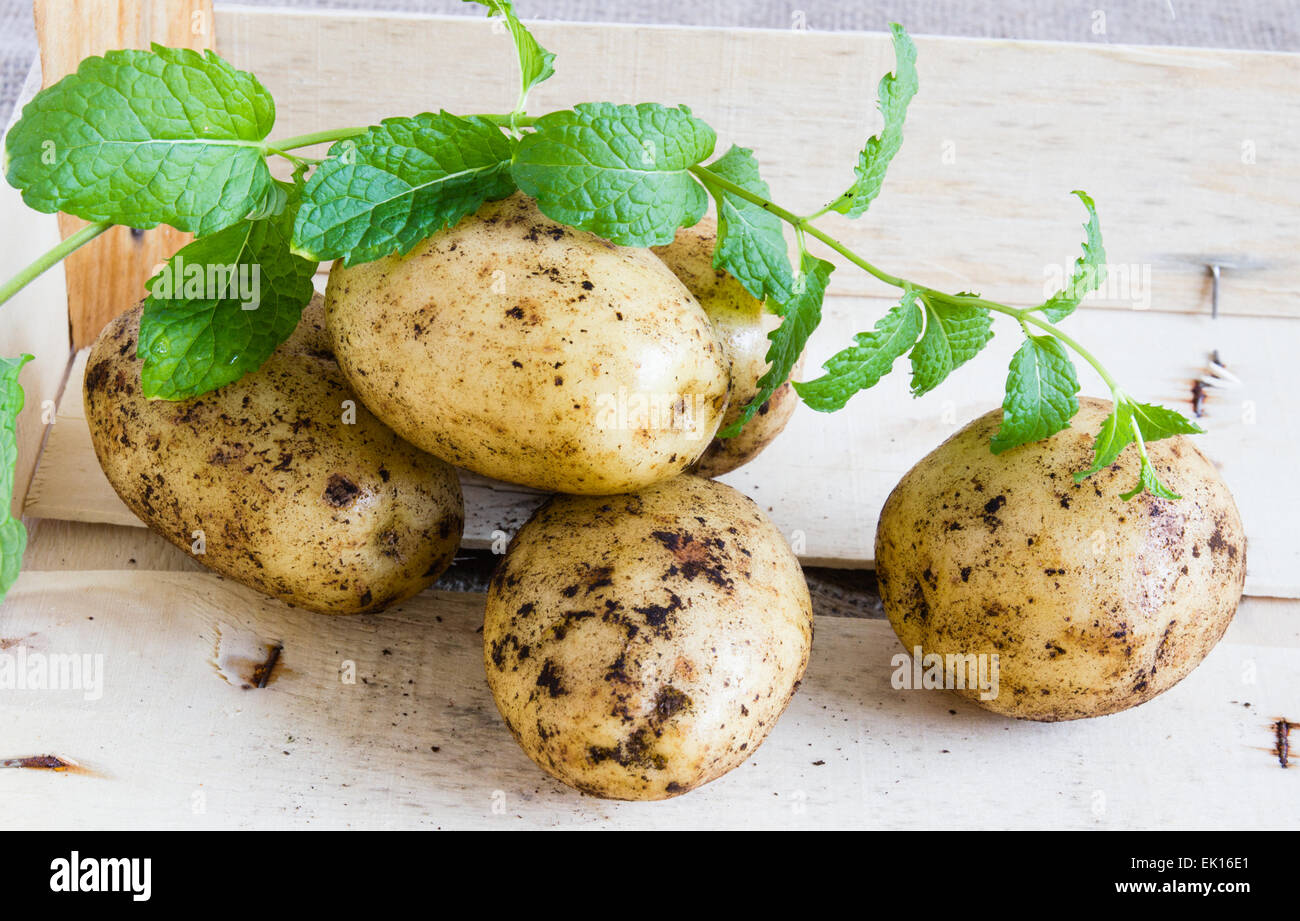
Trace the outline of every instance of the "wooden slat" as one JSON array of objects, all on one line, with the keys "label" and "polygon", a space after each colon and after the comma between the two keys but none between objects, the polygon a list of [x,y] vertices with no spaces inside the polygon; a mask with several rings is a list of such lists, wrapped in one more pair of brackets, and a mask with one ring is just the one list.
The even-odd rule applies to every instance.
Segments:
[{"label": "wooden slat", "polygon": [[[1114,266],[1137,266],[1137,283],[1093,303],[1200,314],[1210,312],[1207,261],[1236,264],[1225,272],[1220,308],[1223,313],[1300,316],[1294,285],[1300,253],[1300,56],[1277,53],[1027,42],[918,36],[921,89],[909,112],[905,143],[870,214],[856,223],[833,217],[826,225],[887,270],[950,290],[971,290],[1016,304],[1041,301],[1049,272],[1069,266],[1079,253],[1083,210],[1068,191],[1086,188],[1098,201],[1109,259]],[[718,131],[720,152],[733,142],[754,148],[779,202],[811,212],[848,185],[862,141],[879,127],[875,83],[893,64],[886,35],[537,22],[536,36],[558,54],[556,76],[534,91],[529,107],[536,114],[584,101],[685,103]],[[458,112],[499,112],[514,102],[514,69],[508,39],[482,19],[223,8],[217,11],[218,49],[238,66],[255,72],[277,98],[277,135],[286,136],[445,107]],[[846,266],[834,279],[841,292],[882,292],[878,284]]]},{"label": "wooden slat", "polygon": [[[1246,594],[1300,598],[1300,549],[1293,522],[1300,520],[1300,493],[1285,487],[1300,446],[1300,422],[1291,409],[1291,362],[1300,333],[1300,321],[1281,318],[1226,317],[1222,319],[1085,309],[1068,321],[1074,334],[1104,355],[1115,375],[1138,397],[1190,412],[1191,385],[1215,349],[1244,384],[1210,393],[1201,422],[1208,434],[1195,437],[1199,447],[1218,464],[1241,507],[1249,542]],[[756,461],[722,478],[760,502],[795,546],[805,564],[855,568],[871,565],[876,521],[885,498],[908,468],[969,420],[999,404],[1007,363],[1019,340],[1015,326],[1002,324],[988,349],[924,399],[914,400],[907,395],[908,376],[902,364],[876,388],[855,398],[843,412],[826,416],[800,407],[787,429]],[[74,367],[26,507],[28,516],[128,524],[139,523],[112,491],[94,459],[80,394],[85,352]],[[485,547],[514,532],[540,500],[537,494],[469,477],[464,481],[467,517],[465,546]],[[807,368],[812,370],[860,329],[869,329],[888,302],[852,297],[829,297],[823,326],[810,343]],[[1086,366],[1079,371],[1085,392],[1106,392]]]},{"label": "wooden slat", "polygon": [[[480,596],[427,593],[383,616],[332,619],[294,610],[214,576],[176,573],[26,573],[21,575],[0,615],[3,652],[101,654],[103,696],[90,702],[78,691],[7,691],[0,699],[4,758],[51,755],[78,763],[69,771],[0,770],[6,827],[302,828],[758,827],[1135,828],[1293,827],[1300,818],[1294,772],[1277,764],[1270,720],[1300,710],[1300,649],[1222,643],[1185,682],[1140,708],[1102,719],[1051,725],[1006,721],[944,691],[894,691],[891,659],[900,649],[886,622],[832,618],[820,621],[807,679],[769,738],[747,763],[716,782],[676,800],[655,804],[604,803],[571,791],[540,772],[517,747],[496,713],[483,678]],[[266,689],[246,689],[252,668],[276,642],[284,648]],[[356,684],[340,682],[340,669],[355,662]]]},{"label": "wooden slat", "polygon": [[[4,319],[0,326],[0,355],[12,358],[24,353],[36,356],[19,374],[26,402],[16,424],[18,453],[11,510],[14,516],[21,514],[47,429],[46,418],[53,418],[71,357],[68,325],[65,312],[66,290],[63,270],[57,267],[43,274],[4,305]],[[56,217],[32,212],[23,204],[18,191],[0,183],[0,278],[10,277],[60,241]],[[33,66],[19,95],[15,112],[40,89],[40,67]]]},{"label": "wooden slat", "polygon": [[[121,48],[148,48],[151,42],[200,50],[214,47],[212,0],[35,0],[34,11],[45,87],[75,71],[82,58]],[[107,321],[137,303],[143,295],[144,284],[170,255],[192,238],[167,226],[143,233],[116,226],[67,258],[68,311],[74,347],[89,346]],[[59,226],[65,238],[85,226],[86,221],[60,213]]]}]

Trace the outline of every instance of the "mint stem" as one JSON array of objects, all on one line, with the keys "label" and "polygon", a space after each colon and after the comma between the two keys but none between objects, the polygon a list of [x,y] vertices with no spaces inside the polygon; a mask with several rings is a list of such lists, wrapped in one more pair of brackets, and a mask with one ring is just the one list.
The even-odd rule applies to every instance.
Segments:
[{"label": "mint stem", "polygon": [[[282,154],[289,150],[358,137],[370,129],[366,127],[353,127],[309,133],[267,143],[266,152],[272,154]],[[531,126],[537,119],[516,113],[508,114],[483,114],[475,116],[502,126]]]},{"label": "mint stem", "polygon": [[4,303],[51,267],[85,244],[91,241],[114,225],[109,222],[91,223],[65,239],[39,257],[11,278],[0,287],[0,304]]},{"label": "mint stem", "polygon": [[317,132],[300,135],[277,141],[269,142],[266,149],[270,153],[280,153],[287,150],[342,140],[358,136],[365,132],[367,128],[346,128]]}]

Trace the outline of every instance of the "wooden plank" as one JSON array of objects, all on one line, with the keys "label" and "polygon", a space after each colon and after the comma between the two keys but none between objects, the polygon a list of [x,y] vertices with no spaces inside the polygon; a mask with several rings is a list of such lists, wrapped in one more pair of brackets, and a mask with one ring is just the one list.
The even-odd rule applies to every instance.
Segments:
[{"label": "wooden plank", "polygon": [[[1290,364],[1300,336],[1300,321],[1282,318],[1225,317],[1218,320],[1141,312],[1082,310],[1068,321],[1075,336],[1097,346],[1115,374],[1134,394],[1190,413],[1191,384],[1216,349],[1243,385],[1211,392],[1200,421],[1207,431],[1196,444],[1219,465],[1242,511],[1249,540],[1247,594],[1300,598],[1300,549],[1292,522],[1300,519],[1300,493],[1284,488],[1300,445],[1300,422],[1291,410]],[[902,367],[836,415],[824,415],[800,407],[785,433],[754,462],[722,478],[759,501],[790,540],[806,566],[864,567],[871,565],[876,521],[885,498],[907,469],[967,421],[999,404],[1007,363],[1019,340],[1014,327],[1001,323],[990,348],[924,399],[914,400],[907,395],[908,376]],[[84,353],[74,368],[24,513],[30,516],[125,524],[139,523],[112,491],[94,459],[81,401]],[[467,516],[465,547],[502,546],[541,499],[534,493],[468,476],[464,482]],[[889,303],[860,297],[828,297],[824,324],[808,347],[807,375],[859,330],[869,328]],[[1087,368],[1079,371],[1085,392],[1106,392]]]},{"label": "wooden plank", "polygon": [[[16,425],[18,451],[11,508],[13,515],[20,516],[47,430],[47,421],[53,418],[71,358],[68,325],[64,308],[67,296],[63,270],[57,266],[34,281],[6,303],[4,321],[0,326],[0,354],[10,358],[28,352],[36,357],[23,368],[19,379],[26,399]],[[0,279],[11,277],[61,240],[55,216],[34,213],[25,207],[18,192],[6,184],[0,184]],[[15,113],[41,88],[39,66],[32,68],[18,98]]]},{"label": "wooden plank", "polygon": [[[27,519],[29,538],[22,566],[23,571],[55,571],[118,570],[140,572],[155,570],[198,573],[207,571],[188,554],[146,528],[49,519]],[[885,617],[873,579],[865,571],[804,568],[816,617]],[[1300,647],[1300,611],[1294,601],[1275,598],[1246,597],[1241,600],[1233,626],[1235,641],[1251,645]],[[461,557],[438,586],[460,591],[483,591],[490,572],[467,555]]]},{"label": "wooden plank", "polygon": [[27,518],[28,541],[22,564],[22,571],[77,571],[98,570],[208,572],[191,554],[173,545],[157,534],[145,528],[53,519]]},{"label": "wooden plank", "polygon": [[[1017,305],[1041,301],[1052,277],[1071,264],[1080,249],[1082,209],[1068,191],[1086,188],[1098,201],[1115,286],[1093,304],[1201,314],[1210,312],[1207,261],[1237,264],[1224,272],[1221,313],[1300,316],[1294,292],[1300,234],[1300,56],[1276,53],[1033,42],[918,36],[921,89],[909,112],[906,143],[890,170],[885,191],[862,221],[829,218],[826,226],[882,268],[948,290],[973,290]],[[719,152],[733,141],[754,148],[779,201],[797,211],[812,211],[846,187],[863,140],[879,128],[875,83],[893,64],[887,35],[537,22],[536,36],[559,55],[556,76],[534,91],[529,108],[539,113],[585,101],[685,103],[719,132]],[[237,65],[256,73],[277,98],[278,137],[441,108],[465,113],[503,111],[515,99],[509,42],[483,19],[224,8],[217,10],[218,49]],[[843,293],[883,292],[880,285],[846,266],[835,279]]]},{"label": "wooden plank", "polygon": [[[200,50],[214,47],[212,0],[35,0],[34,11],[45,87],[75,71],[82,58],[121,48],[148,48],[151,42]],[[68,310],[74,347],[90,345],[107,321],[140,301],[146,281],[156,272],[158,266],[192,237],[167,226],[142,232],[116,226],[65,259],[68,290]],[[81,229],[88,222],[60,213],[59,226],[64,238]]]},{"label": "wooden plank", "polygon": [[[72,771],[0,770],[6,827],[367,828],[1009,827],[1136,828],[1293,827],[1300,818],[1294,773],[1277,764],[1270,721],[1300,711],[1300,650],[1223,642],[1185,682],[1142,707],[1115,716],[1065,724],[1031,724],[1000,719],[944,691],[894,691],[890,682],[898,642],[882,621],[831,618],[819,622],[811,664],[803,686],[761,750],[733,773],[682,798],[658,804],[606,803],[572,792],[540,772],[517,747],[496,714],[482,674],[481,596],[427,593],[384,616],[333,619],[298,611],[208,574],[23,573],[0,612],[3,653],[102,655],[102,694],[92,701],[80,690],[8,691],[0,699],[4,758],[51,755],[77,763]],[[266,689],[246,689],[252,668],[276,642],[284,649]],[[355,666],[356,683],[339,680],[349,661]],[[1134,739],[1143,739],[1142,758],[1133,757]]]}]

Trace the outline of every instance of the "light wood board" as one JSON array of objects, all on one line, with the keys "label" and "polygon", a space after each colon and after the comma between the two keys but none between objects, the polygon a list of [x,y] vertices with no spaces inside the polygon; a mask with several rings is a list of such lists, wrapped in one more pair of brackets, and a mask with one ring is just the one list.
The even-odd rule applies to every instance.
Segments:
[{"label": "light wood board", "polygon": [[[1206,369],[1209,353],[1215,349],[1243,384],[1211,392],[1200,422],[1208,431],[1195,442],[1220,468],[1241,509],[1249,539],[1246,594],[1300,598],[1300,544],[1294,523],[1300,520],[1300,493],[1286,486],[1300,449],[1300,421],[1292,409],[1291,361],[1300,343],[1300,321],[1283,318],[1224,317],[1216,321],[1198,316],[1084,309],[1067,321],[1075,335],[1106,354],[1113,372],[1136,396],[1190,413],[1191,382]],[[872,565],[875,526],[884,500],[907,469],[969,420],[999,404],[1007,362],[1019,341],[1016,327],[1004,322],[989,347],[928,396],[916,401],[907,395],[908,375],[903,362],[874,389],[858,396],[839,414],[819,414],[800,406],[786,431],[758,459],[723,478],[758,501],[785,533],[805,564],[854,568]],[[111,490],[94,457],[81,399],[84,352],[75,363],[25,509],[27,516],[123,524],[140,523]],[[501,547],[541,500],[539,494],[470,477],[464,483],[467,518],[465,547]],[[811,370],[859,330],[869,328],[889,302],[854,297],[830,297],[823,325],[810,344],[807,366]],[[1085,393],[1104,394],[1104,386],[1085,368],[1079,370]]]},{"label": "light wood board", "polygon": [[[500,722],[483,679],[480,596],[428,593],[382,616],[332,619],[294,610],[211,575],[171,573],[24,573],[0,614],[3,652],[101,654],[103,696],[87,701],[83,691],[7,691],[0,699],[4,759],[51,755],[79,765],[68,771],[0,769],[5,828],[479,827],[1066,828],[1294,827],[1300,819],[1300,772],[1280,768],[1270,722],[1300,710],[1300,649],[1235,643],[1232,633],[1187,680],[1142,707],[1115,716],[1064,724],[1024,724],[994,716],[947,692],[891,688],[892,657],[901,650],[886,622],[855,619],[821,620],[807,679],[766,743],[741,768],[696,792],[658,805],[602,802],[566,789],[532,765]],[[246,688],[253,666],[278,642],[284,648],[266,689]],[[355,684],[339,680],[348,660],[355,664]]]},{"label": "light wood board", "polygon": [[[861,221],[829,217],[826,226],[883,269],[950,291],[971,290],[1015,304],[1042,302],[1047,272],[1069,266],[1079,254],[1084,211],[1069,191],[1087,189],[1098,203],[1109,260],[1150,274],[1149,284],[1117,288],[1096,303],[1202,314],[1210,312],[1208,261],[1236,264],[1224,273],[1221,313],[1300,316],[1293,285],[1300,262],[1300,55],[1184,48],[1136,47],[916,36],[920,90],[909,111],[902,150],[893,162],[881,196]],[[734,142],[754,149],[778,202],[802,214],[813,211],[848,187],[861,145],[878,127],[876,83],[894,64],[887,34],[536,22],[536,36],[557,55],[556,75],[530,96],[530,111],[538,114],[586,101],[685,103],[718,132],[718,154]],[[514,55],[507,35],[485,19],[223,8],[217,12],[217,49],[237,66],[255,72],[277,99],[277,136],[284,137],[443,108],[462,113],[507,111],[516,95]],[[883,292],[879,283],[845,268],[834,282],[843,293]]]},{"label": "light wood board", "polygon": [[[26,401],[16,424],[18,453],[11,510],[14,516],[20,515],[47,429],[47,420],[53,419],[71,356],[65,278],[60,266],[42,274],[5,304],[0,330],[0,354],[8,358],[31,353],[35,358],[23,368],[19,379]],[[56,216],[34,213],[24,205],[18,191],[0,182],[0,278],[7,279],[61,241]],[[29,73],[18,100],[20,106],[40,89],[40,69],[35,66]]]}]

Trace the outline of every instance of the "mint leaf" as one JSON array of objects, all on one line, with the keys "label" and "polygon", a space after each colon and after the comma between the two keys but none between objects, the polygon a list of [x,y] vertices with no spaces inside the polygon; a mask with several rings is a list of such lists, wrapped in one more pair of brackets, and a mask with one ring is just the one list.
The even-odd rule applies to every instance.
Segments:
[{"label": "mint leaf", "polygon": [[922,330],[922,311],[918,303],[919,293],[909,285],[905,288],[900,303],[889,310],[875,325],[873,331],[855,335],[856,344],[832,356],[823,366],[827,374],[813,381],[794,384],[795,390],[812,409],[823,412],[835,411],[843,407],[855,393],[873,386],[892,369],[894,361],[912,348]]},{"label": "mint leaf", "polygon": [[1079,407],[1076,397],[1079,387],[1074,367],[1059,339],[1030,335],[1011,359],[1000,429],[992,438],[991,448],[995,455],[1021,445],[1046,438],[1067,427]]},{"label": "mint leaf", "polygon": [[923,299],[926,318],[926,330],[910,355],[912,370],[911,393],[917,397],[935,388],[954,370],[978,353],[992,337],[990,312],[986,308],[975,305]]},{"label": "mint leaf", "polygon": [[768,369],[758,382],[758,393],[746,406],[741,416],[729,426],[717,434],[721,438],[735,437],[743,427],[788,379],[810,336],[820,323],[824,294],[834,267],[831,263],[804,252],[801,259],[800,275],[792,282],[792,297],[784,304],[774,306],[783,318],[781,325],[767,334],[771,344],[766,355]]},{"label": "mint leaf", "polygon": [[1086,470],[1074,473],[1075,482],[1079,482],[1114,463],[1124,448],[1133,441],[1134,435],[1132,425],[1132,407],[1126,399],[1118,399],[1111,412],[1104,421],[1094,442],[1094,458],[1092,466]]},{"label": "mint leaf", "polygon": [[[1175,411],[1157,405],[1134,402],[1121,395],[1116,401],[1111,413],[1104,422],[1094,442],[1094,457],[1092,467],[1074,474],[1074,479],[1078,482],[1115,463],[1123,449],[1136,440],[1139,432],[1144,443],[1151,442],[1176,435],[1202,433],[1204,430]],[[1139,481],[1135,488],[1120,495],[1126,501],[1144,492],[1164,498],[1173,499],[1181,498],[1160,482],[1143,444],[1140,448],[1141,458]]]},{"label": "mint leaf", "polygon": [[281,214],[265,219],[243,221],[184,246],[149,283],[150,296],[145,300],[137,352],[143,360],[142,386],[145,397],[172,400],[186,399],[225,385],[260,367],[278,346],[292,333],[314,291],[312,278],[318,263],[292,254],[289,247],[298,192],[287,191],[287,204]]},{"label": "mint leaf", "polygon": [[607,103],[584,103],[571,110],[555,111],[536,120],[534,132],[523,137],[516,147],[512,173],[520,189],[537,199],[540,210],[556,221],[598,234],[619,245],[646,247],[671,243],[678,227],[696,223],[707,208],[708,196],[688,171],[712,154],[716,140],[713,129],[692,115],[687,107],[670,108],[658,104],[618,105]]},{"label": "mint leaf", "polygon": [[236,70],[216,55],[155,45],[152,51],[122,50],[83,60],[76,71],[35,96],[6,138],[6,177],[32,209],[43,212],[63,211],[85,219],[148,228],[165,223],[186,231],[208,234],[241,219],[263,198],[271,182],[262,147],[275,119],[274,103],[268,91],[250,74]]},{"label": "mint leaf", "polygon": [[[711,184],[706,176],[703,181],[715,198],[718,216],[718,237],[712,265],[728,272],[754,297],[761,300],[770,298],[780,304],[788,301],[792,294],[793,274],[780,218],[761,207]],[[710,172],[766,199],[770,197],[769,185],[761,179],[752,150],[733,145],[722,157],[707,166]]]},{"label": "mint leaf", "polygon": [[26,353],[17,358],[0,358],[0,504],[0,601],[17,578],[26,544],[27,536],[22,522],[11,515],[15,467],[18,453],[15,428],[18,415],[24,404],[24,395],[18,380],[21,369],[34,356]]},{"label": "mint leaf", "polygon": [[490,16],[499,16],[503,18],[514,42],[518,56],[521,78],[521,90],[516,107],[516,111],[523,111],[528,93],[536,85],[544,81],[554,74],[553,64],[555,55],[541,46],[515,15],[512,3],[507,0],[464,0],[487,7]]},{"label": "mint leaf", "polygon": [[387,119],[358,136],[335,144],[307,183],[294,228],[294,252],[318,262],[343,257],[347,266],[409,251],[419,241],[477,211],[485,201],[505,197],[515,191],[509,171],[512,144],[495,124],[476,116],[463,118],[445,112]]},{"label": "mint leaf", "polygon": [[868,139],[855,169],[856,182],[831,205],[834,210],[854,218],[863,214],[880,191],[888,166],[902,144],[902,130],[908,105],[920,86],[915,66],[916,48],[901,25],[895,23],[890,25],[896,60],[895,71],[881,78],[878,89],[878,103],[884,122],[881,133]]},{"label": "mint leaf", "polygon": [[1054,295],[1039,308],[1053,322],[1057,322],[1072,313],[1086,294],[1100,287],[1107,277],[1106,257],[1102,243],[1100,227],[1093,200],[1088,194],[1080,190],[1072,192],[1083,202],[1090,218],[1084,226],[1086,235],[1082,255],[1075,261],[1073,274],[1063,290]]},{"label": "mint leaf", "polygon": [[1130,405],[1132,414],[1138,425],[1145,442],[1150,442],[1180,434],[1194,434],[1205,433],[1202,428],[1175,411],[1158,405],[1127,401]]}]

